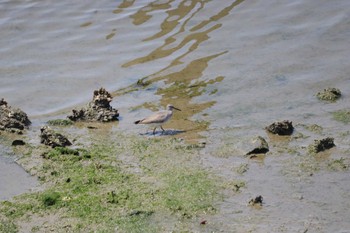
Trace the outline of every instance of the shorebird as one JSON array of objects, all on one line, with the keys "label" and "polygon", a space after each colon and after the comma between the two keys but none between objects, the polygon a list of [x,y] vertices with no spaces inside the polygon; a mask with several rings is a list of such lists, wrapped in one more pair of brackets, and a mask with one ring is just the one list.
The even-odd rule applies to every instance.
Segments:
[{"label": "shorebird", "polygon": [[159,111],[150,116],[140,120],[133,122],[136,124],[145,124],[150,125],[154,127],[153,132],[153,136],[155,133],[155,131],[157,127],[160,127],[161,128],[163,132],[162,133],[165,131],[162,126],[165,123],[172,117],[174,109],[180,111],[182,111],[170,104],[168,104],[166,108],[166,110]]}]

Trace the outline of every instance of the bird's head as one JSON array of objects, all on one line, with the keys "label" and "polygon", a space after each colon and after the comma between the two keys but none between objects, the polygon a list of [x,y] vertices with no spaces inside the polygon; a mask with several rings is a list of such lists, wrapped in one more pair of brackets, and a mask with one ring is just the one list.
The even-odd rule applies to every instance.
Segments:
[{"label": "bird's head", "polygon": [[180,111],[181,111],[181,110],[177,108],[170,104],[167,105],[167,110],[172,111],[174,109]]}]

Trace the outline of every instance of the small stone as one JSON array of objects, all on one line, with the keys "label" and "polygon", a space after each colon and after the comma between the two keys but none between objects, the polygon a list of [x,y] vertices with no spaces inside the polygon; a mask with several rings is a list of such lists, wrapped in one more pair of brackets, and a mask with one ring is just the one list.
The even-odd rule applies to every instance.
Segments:
[{"label": "small stone", "polygon": [[262,206],[263,202],[263,197],[260,195],[256,197],[251,199],[248,204],[252,206],[259,205],[257,206]]},{"label": "small stone", "polygon": [[15,140],[12,142],[12,146],[21,146],[27,144],[22,140]]},{"label": "small stone", "polygon": [[248,148],[250,148],[246,154],[246,155],[259,154],[265,154],[269,151],[269,147],[267,142],[263,137],[259,136],[255,137],[257,138],[253,138],[253,140],[248,144]]},{"label": "small stone", "polygon": [[294,128],[291,121],[285,120],[281,122],[275,122],[265,128],[268,132],[279,135],[291,135],[293,132]]},{"label": "small stone", "polygon": [[200,225],[203,225],[207,224],[207,220],[202,220],[200,223]]}]

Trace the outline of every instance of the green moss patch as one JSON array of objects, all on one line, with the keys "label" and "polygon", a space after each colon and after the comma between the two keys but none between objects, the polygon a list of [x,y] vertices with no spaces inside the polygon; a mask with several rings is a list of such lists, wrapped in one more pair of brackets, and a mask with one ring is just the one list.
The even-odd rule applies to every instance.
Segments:
[{"label": "green moss patch", "polygon": [[73,121],[66,119],[55,119],[54,120],[50,120],[46,123],[49,125],[54,126],[68,126],[73,124]]},{"label": "green moss patch", "polygon": [[[197,162],[198,150],[176,139],[151,139],[116,135],[111,141],[101,140],[93,141],[92,145],[83,149],[73,149],[57,147],[52,149],[48,148],[41,156],[35,156],[42,161],[33,168],[46,189],[42,191],[29,193],[19,196],[12,200],[0,203],[0,229],[6,229],[6,232],[15,232],[25,223],[31,227],[28,231],[42,231],[48,228],[55,232],[62,230],[61,226],[69,226],[69,232],[113,232],[117,230],[123,232],[158,232],[164,228],[154,216],[161,216],[171,220],[167,225],[171,229],[177,229],[178,223],[189,221],[196,217],[215,213],[215,202],[219,200],[220,190],[214,177],[205,170],[201,169]],[[55,222],[45,221],[45,226],[35,220],[38,215],[42,218],[55,216]],[[34,154],[29,153],[24,156],[32,157]]]},{"label": "green moss patch", "polygon": [[16,233],[18,232],[18,228],[17,227],[13,222],[14,221],[9,220],[5,221],[6,220],[0,220],[0,232],[12,233]]},{"label": "green moss patch", "polygon": [[213,187],[215,187],[213,180],[209,178],[207,173],[203,171],[174,170],[169,170],[164,174],[165,190],[164,188],[162,196],[163,205],[173,212],[179,214],[183,217],[190,218],[199,213],[203,214],[208,213],[213,213],[214,209],[213,203],[217,190]]},{"label": "green moss patch", "polygon": [[350,123],[350,110],[343,109],[345,110],[341,110],[334,112],[333,113],[333,119],[335,119],[335,120],[346,124]]},{"label": "green moss patch", "polygon": [[312,132],[320,134],[321,132],[322,134],[323,128],[323,127],[316,124],[311,124],[313,125],[303,125],[306,129]]},{"label": "green moss patch", "polygon": [[344,158],[339,158],[341,159],[334,159],[330,161],[327,165],[328,169],[329,169],[333,171],[343,171],[348,169],[349,167],[349,165]]},{"label": "green moss patch", "polygon": [[52,206],[56,204],[60,201],[60,194],[58,192],[54,192],[48,191],[50,192],[47,192],[43,194],[42,195],[42,199],[44,206],[48,207],[51,206]]}]

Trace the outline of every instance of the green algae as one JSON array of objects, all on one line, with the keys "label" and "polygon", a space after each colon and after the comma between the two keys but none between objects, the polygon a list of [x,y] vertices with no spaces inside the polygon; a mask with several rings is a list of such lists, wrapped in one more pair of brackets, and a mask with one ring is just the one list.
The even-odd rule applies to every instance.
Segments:
[{"label": "green algae", "polygon": [[[69,230],[73,232],[93,231],[104,232],[113,232],[117,229],[123,232],[158,232],[161,224],[154,220],[156,215],[165,216],[173,220],[171,228],[176,226],[176,222],[187,222],[199,215],[206,215],[215,213],[215,203],[220,197],[216,178],[198,165],[195,158],[198,154],[199,148],[190,146],[180,140],[165,138],[153,140],[118,134],[109,141],[96,139],[91,146],[82,148],[50,148],[46,147],[32,148],[25,154],[23,160],[36,158],[40,162],[28,169],[35,172],[44,186],[44,190],[21,195],[10,201],[0,202],[0,228],[17,230],[27,222],[32,222],[31,227],[32,231],[42,231],[44,226],[35,223],[35,216],[61,216],[53,223],[46,223],[46,227],[54,231],[59,231],[62,225],[69,225]],[[131,167],[123,160],[127,156],[138,164],[138,168]],[[44,151],[39,156],[34,155],[40,151]],[[124,138],[118,142],[116,138]]]},{"label": "green algae", "polygon": [[344,109],[345,110],[340,110],[332,113],[334,121],[335,120],[341,122],[345,124],[346,124],[350,123],[350,110]]},{"label": "green algae", "polygon": [[54,192],[49,191],[45,193],[42,196],[42,201],[44,205],[45,206],[47,207],[52,206],[56,204],[60,201],[60,193],[58,192],[52,191]]},{"label": "green algae", "polygon": [[236,168],[235,167],[235,171],[239,174],[242,175],[248,171],[249,169],[249,165],[246,163],[244,163],[240,165]]},{"label": "green algae", "polygon": [[312,132],[320,134],[321,132],[322,134],[323,128],[323,127],[316,124],[313,124],[309,125],[303,125],[306,129]]},{"label": "green algae", "polygon": [[334,171],[341,171],[348,170],[349,166],[349,165],[346,160],[346,159],[343,158],[343,157],[339,159],[334,159],[328,162],[327,167],[329,170]]},{"label": "green algae", "polygon": [[180,170],[177,169],[173,170],[169,170],[163,174],[163,181],[167,184],[165,188],[162,200],[163,201],[163,205],[176,214],[182,217],[190,218],[200,213],[212,213],[215,209],[212,203],[215,196],[216,189],[212,189],[215,185],[213,180],[209,178],[208,174],[204,171],[198,170]]},{"label": "green algae", "polygon": [[18,232],[18,228],[17,227],[14,223],[13,221],[9,220],[5,221],[0,219],[0,232],[12,233],[16,233]]},{"label": "green algae", "polygon": [[72,121],[68,119],[52,119],[54,120],[49,120],[47,123],[48,125],[53,126],[69,126],[73,124],[73,121]]},{"label": "green algae", "polygon": [[137,81],[136,85],[140,87],[145,87],[149,86],[152,82],[148,80],[147,81],[148,77],[143,77],[145,78],[142,78],[138,80]]}]

